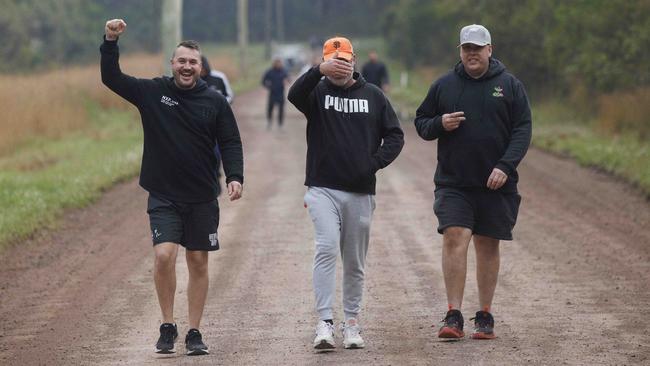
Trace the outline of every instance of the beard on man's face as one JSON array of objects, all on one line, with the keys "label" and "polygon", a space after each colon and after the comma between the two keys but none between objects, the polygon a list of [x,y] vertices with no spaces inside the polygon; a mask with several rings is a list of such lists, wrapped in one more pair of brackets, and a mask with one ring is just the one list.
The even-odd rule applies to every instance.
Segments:
[{"label": "beard on man's face", "polygon": [[349,77],[341,78],[336,78],[328,77],[329,80],[335,85],[341,87],[345,85],[351,80],[353,76],[351,74]]}]

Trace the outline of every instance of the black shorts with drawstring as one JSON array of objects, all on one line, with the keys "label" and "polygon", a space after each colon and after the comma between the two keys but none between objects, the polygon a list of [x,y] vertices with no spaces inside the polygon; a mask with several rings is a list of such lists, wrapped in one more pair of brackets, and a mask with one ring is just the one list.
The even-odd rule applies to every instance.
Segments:
[{"label": "black shorts with drawstring", "polygon": [[149,214],[153,245],[167,242],[179,244],[188,250],[209,251],[219,250],[219,245],[217,232],[219,221],[219,208],[217,200],[201,203],[184,203],[174,202],[151,193],[149,195],[147,213]]},{"label": "black shorts with drawstring", "polygon": [[521,197],[517,192],[507,193],[485,189],[447,187],[449,186],[438,186],[435,190],[434,212],[439,222],[438,231],[441,235],[446,228],[456,226],[465,227],[471,229],[473,234],[480,235],[501,240],[512,240],[512,230],[516,224]]}]

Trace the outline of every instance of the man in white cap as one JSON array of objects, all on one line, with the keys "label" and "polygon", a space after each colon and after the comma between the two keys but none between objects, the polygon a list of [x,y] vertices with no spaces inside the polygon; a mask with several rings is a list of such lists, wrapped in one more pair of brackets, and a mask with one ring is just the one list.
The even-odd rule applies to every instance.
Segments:
[{"label": "man in white cap", "polygon": [[426,140],[438,140],[434,211],[439,221],[438,232],[443,234],[442,264],[449,309],[437,336],[441,338],[464,338],[461,308],[467,272],[467,255],[469,244],[473,238],[476,254],[476,267],[480,308],[475,317],[473,339],[491,339],[495,337],[494,324],[491,308],[497,281],[500,262],[499,247],[500,240],[511,240],[521,198],[517,190],[518,175],[516,169],[528,149],[531,138],[531,114],[528,99],[522,83],[509,73],[501,62],[492,57],[492,43],[489,31],[481,25],[472,24],[462,28],[460,35],[460,60],[453,69],[434,83],[416,113],[415,125],[419,135]]}]

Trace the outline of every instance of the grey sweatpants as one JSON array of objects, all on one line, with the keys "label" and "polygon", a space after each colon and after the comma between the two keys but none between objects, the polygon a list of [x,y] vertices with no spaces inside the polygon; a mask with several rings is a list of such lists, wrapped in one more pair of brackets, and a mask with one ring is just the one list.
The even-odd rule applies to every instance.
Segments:
[{"label": "grey sweatpants", "polygon": [[318,187],[309,187],[305,195],[304,200],[314,225],[315,233],[315,255],[313,269],[313,283],[316,300],[316,309],[321,320],[333,319],[332,303],[335,296],[336,280],[335,269],[339,252],[341,253],[343,268],[343,303],[345,320],[356,318],[360,310],[363,290],[365,260],[368,248],[370,225],[375,206],[374,195],[368,194],[353,193],[333,189]]}]

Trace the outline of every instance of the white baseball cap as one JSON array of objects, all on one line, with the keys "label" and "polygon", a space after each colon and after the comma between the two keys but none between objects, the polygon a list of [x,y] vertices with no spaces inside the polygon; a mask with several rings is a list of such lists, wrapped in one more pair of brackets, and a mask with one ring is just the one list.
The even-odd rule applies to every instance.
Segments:
[{"label": "white baseball cap", "polygon": [[460,42],[459,46],[462,46],[464,44],[471,43],[479,46],[483,46],[491,44],[491,37],[489,32],[483,25],[471,24],[473,25],[468,25],[462,28],[460,32]]}]

